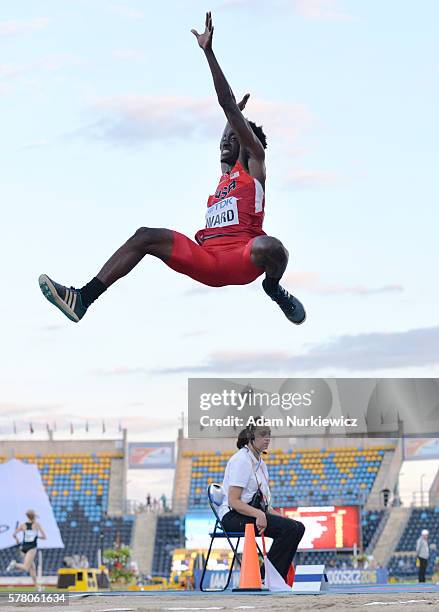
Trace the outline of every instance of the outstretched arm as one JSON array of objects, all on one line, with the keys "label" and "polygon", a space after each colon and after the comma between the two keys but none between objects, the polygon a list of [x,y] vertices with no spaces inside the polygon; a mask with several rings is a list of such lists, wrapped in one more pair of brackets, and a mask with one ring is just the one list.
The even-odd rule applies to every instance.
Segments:
[{"label": "outstretched arm", "polygon": [[206,13],[205,30],[203,34],[199,34],[195,29],[191,30],[196,37],[199,45],[204,51],[210,68],[219,104],[223,109],[228,121],[232,127],[237,133],[241,143],[247,150],[251,156],[259,160],[264,160],[265,156],[265,152],[263,147],[240,110],[241,103],[245,100],[244,107],[249,96],[244,97],[243,101],[238,105],[234,95],[219,65],[212,48],[213,27],[211,13]]}]

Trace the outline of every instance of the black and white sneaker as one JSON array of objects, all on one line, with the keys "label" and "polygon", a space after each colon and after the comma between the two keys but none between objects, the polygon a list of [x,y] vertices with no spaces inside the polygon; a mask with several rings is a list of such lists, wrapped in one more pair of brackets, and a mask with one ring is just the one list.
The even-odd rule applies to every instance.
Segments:
[{"label": "black and white sneaker", "polygon": [[71,320],[78,323],[88,309],[83,305],[80,291],[72,287],[68,288],[55,282],[43,273],[39,278],[39,283],[41,291],[48,301],[54,305],[60,310]]},{"label": "black and white sneaker", "polygon": [[11,560],[6,569],[6,572],[9,572],[15,569],[17,562],[18,561],[14,560],[15,559]]},{"label": "black and white sneaker", "polygon": [[267,291],[265,282],[265,278],[262,284],[264,289],[264,290],[271,299],[276,302],[289,321],[297,325],[302,324],[306,319],[306,312],[301,302],[295,297],[279,285],[277,287],[275,291]]}]

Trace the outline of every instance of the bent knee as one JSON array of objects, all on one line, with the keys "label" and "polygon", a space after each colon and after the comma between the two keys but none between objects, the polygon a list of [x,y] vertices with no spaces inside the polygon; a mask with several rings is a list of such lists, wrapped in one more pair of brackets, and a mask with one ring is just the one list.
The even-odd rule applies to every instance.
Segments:
[{"label": "bent knee", "polygon": [[266,256],[274,258],[281,260],[284,259],[288,259],[288,252],[280,240],[274,237],[270,236],[258,236],[254,241],[252,251],[257,256]]},{"label": "bent knee", "polygon": [[172,240],[172,232],[169,230],[157,228],[139,227],[132,237],[128,240],[128,244],[135,249],[146,250],[150,247],[166,243]]},{"label": "bent knee", "polygon": [[159,236],[159,234],[162,230],[146,227],[139,227],[130,239],[135,241],[142,242],[150,242],[157,239]]},{"label": "bent knee", "polygon": [[141,246],[146,244],[150,242],[151,237],[150,228],[144,227],[139,227],[132,236],[128,239],[127,244],[130,244],[132,246]]}]

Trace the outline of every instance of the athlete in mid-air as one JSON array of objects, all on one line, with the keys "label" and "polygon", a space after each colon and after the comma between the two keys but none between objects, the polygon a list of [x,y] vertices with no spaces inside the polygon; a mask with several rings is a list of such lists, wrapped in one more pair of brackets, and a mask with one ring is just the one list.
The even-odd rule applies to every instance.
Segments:
[{"label": "athlete in mid-air", "polygon": [[263,288],[270,298],[276,302],[289,320],[298,325],[305,321],[305,310],[300,301],[280,286],[279,282],[287,266],[288,252],[278,239],[266,235],[262,228],[264,216],[266,171],[265,160],[266,137],[261,128],[244,118],[242,112],[249,97],[248,93],[238,104],[212,50],[213,27],[211,13],[207,13],[204,34],[192,30],[208,61],[219,103],[228,119],[220,144],[222,176],[214,195],[208,197],[205,228],[197,232],[195,242],[178,232],[168,229],[141,227],[111,257],[93,279],[80,289],[60,285],[44,274],[40,276],[39,283],[44,296],[70,319],[77,322],[83,317],[90,305],[116,281],[127,274],[148,254],[163,260],[170,268],[208,286],[244,285],[250,283],[264,273]]}]

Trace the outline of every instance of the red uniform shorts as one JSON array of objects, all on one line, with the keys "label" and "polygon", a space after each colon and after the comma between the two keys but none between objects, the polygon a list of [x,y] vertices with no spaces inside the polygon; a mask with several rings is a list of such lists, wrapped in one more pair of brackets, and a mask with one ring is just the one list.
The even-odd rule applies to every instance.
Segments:
[{"label": "red uniform shorts", "polygon": [[186,275],[203,284],[214,287],[218,287],[230,285],[244,285],[250,283],[263,274],[264,270],[251,262],[251,249],[253,238],[235,238],[231,236],[226,236],[208,239],[201,246],[179,232],[173,231],[173,247],[171,257],[165,262],[169,267],[178,272]]}]

